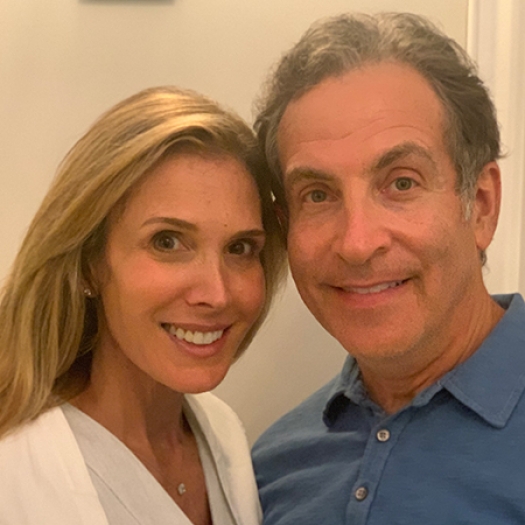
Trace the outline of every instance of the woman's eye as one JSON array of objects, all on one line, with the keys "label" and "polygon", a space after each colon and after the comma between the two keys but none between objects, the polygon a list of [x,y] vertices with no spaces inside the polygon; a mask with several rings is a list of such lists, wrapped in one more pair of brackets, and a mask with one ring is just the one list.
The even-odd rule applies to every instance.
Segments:
[{"label": "woman's eye", "polygon": [[326,201],[328,197],[326,192],[322,190],[318,189],[311,191],[306,195],[306,200],[307,200],[313,203],[320,203]]},{"label": "woman's eye", "polygon": [[229,253],[235,255],[248,255],[252,254],[256,251],[256,247],[253,242],[245,240],[237,241],[229,245],[228,250]]},{"label": "woman's eye", "polygon": [[176,250],[180,247],[181,243],[176,234],[172,232],[164,231],[156,234],[153,238],[153,245],[155,249],[166,252]]},{"label": "woman's eye", "polygon": [[406,177],[400,177],[393,182],[393,184],[396,190],[401,191],[406,191],[412,189],[414,185],[414,183],[413,179]]}]

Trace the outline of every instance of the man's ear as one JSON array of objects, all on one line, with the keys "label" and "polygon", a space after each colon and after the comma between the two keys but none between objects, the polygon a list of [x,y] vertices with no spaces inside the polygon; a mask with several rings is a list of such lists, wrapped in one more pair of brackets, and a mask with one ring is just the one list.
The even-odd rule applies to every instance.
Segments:
[{"label": "man's ear", "polygon": [[285,238],[287,237],[289,224],[288,215],[288,211],[287,206],[275,201],[274,204],[274,210],[275,212]]},{"label": "man's ear", "polygon": [[476,189],[472,207],[471,221],[474,231],[478,250],[485,251],[492,240],[497,226],[500,208],[501,196],[501,176],[498,164],[494,160],[484,166],[476,184]]}]

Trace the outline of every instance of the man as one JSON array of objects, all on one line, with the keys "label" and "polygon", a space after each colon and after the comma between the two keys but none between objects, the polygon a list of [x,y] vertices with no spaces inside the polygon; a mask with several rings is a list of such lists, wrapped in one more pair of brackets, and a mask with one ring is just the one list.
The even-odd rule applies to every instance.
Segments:
[{"label": "man", "polygon": [[340,375],[269,429],[254,446],[254,459],[266,525],[371,524],[434,525],[525,523],[525,309],[521,296],[490,297],[482,281],[482,265],[496,227],[500,202],[499,135],[493,106],[471,63],[460,47],[419,16],[399,15],[341,16],[314,26],[280,62],[256,125],[275,177],[275,195],[287,228],[290,265],[298,290],[309,309],[350,354]]}]

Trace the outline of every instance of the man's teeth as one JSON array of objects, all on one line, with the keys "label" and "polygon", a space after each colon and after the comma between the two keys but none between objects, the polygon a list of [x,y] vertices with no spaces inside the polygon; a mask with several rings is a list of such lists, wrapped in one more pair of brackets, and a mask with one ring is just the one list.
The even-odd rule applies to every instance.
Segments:
[{"label": "man's teeth", "polygon": [[179,339],[198,345],[203,345],[210,344],[221,338],[225,330],[220,330],[208,332],[192,331],[178,328],[173,325],[167,325],[168,332],[173,335]]},{"label": "man's teeth", "polygon": [[367,288],[357,287],[344,288],[345,290],[351,292],[359,294],[372,294],[381,292],[387,289],[395,287],[400,285],[403,281],[394,281],[392,282],[379,284],[375,286]]}]

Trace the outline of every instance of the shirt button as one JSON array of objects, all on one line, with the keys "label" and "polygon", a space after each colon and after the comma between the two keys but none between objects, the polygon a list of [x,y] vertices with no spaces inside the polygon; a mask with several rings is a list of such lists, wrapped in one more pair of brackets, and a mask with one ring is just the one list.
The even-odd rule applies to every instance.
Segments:
[{"label": "shirt button", "polygon": [[386,429],[382,429],[377,432],[376,436],[379,442],[385,442],[389,440],[390,438],[390,432]]},{"label": "shirt button", "polygon": [[355,497],[358,501],[362,501],[367,497],[368,493],[367,489],[364,487],[359,487],[355,492]]}]

